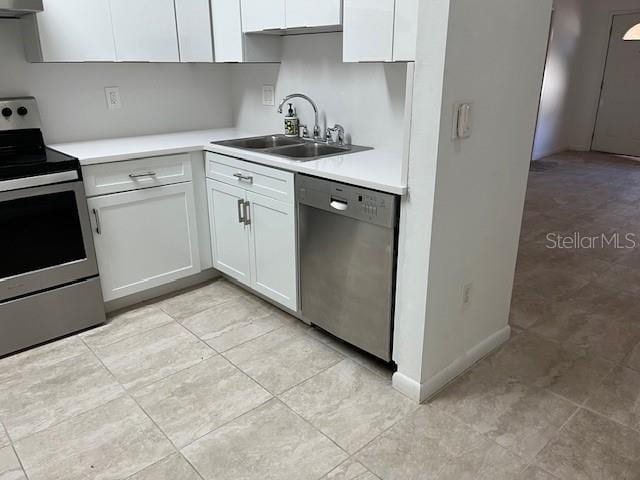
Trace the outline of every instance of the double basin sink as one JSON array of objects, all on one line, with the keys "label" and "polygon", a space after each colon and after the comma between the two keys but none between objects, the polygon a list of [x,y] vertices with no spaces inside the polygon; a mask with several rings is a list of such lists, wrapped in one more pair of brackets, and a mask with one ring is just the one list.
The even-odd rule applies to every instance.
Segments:
[{"label": "double basin sink", "polygon": [[337,145],[294,137],[288,137],[284,135],[269,135],[264,136],[213,142],[213,144],[247,150],[284,157],[294,161],[304,162],[333,156],[349,154],[372,149],[369,147],[365,147],[353,145]]}]

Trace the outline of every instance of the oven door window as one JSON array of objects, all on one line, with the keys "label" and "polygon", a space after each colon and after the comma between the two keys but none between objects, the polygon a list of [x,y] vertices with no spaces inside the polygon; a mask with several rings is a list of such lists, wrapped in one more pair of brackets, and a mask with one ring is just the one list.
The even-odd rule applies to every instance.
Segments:
[{"label": "oven door window", "polygon": [[75,193],[69,190],[10,200],[0,202],[0,272],[0,278],[6,278],[86,259],[85,249]]}]

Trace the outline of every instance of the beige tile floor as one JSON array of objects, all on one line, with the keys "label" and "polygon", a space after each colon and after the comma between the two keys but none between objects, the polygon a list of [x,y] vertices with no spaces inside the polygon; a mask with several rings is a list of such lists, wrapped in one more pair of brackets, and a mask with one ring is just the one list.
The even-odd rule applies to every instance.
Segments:
[{"label": "beige tile floor", "polygon": [[479,363],[426,405],[417,406],[392,389],[390,369],[318,330],[310,328],[223,280],[119,313],[105,326],[0,360],[0,480],[170,480],[591,480],[640,479],[640,281],[640,249],[549,250],[544,243],[548,232],[640,232],[640,164],[596,154],[564,154],[547,159],[530,178],[511,316],[514,335],[505,346]]}]

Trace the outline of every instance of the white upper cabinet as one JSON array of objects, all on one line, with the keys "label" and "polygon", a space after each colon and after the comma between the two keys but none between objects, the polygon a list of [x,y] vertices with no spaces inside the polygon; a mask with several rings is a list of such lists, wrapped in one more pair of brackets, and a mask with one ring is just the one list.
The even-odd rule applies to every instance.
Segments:
[{"label": "white upper cabinet", "polygon": [[317,0],[286,0],[285,9],[286,29],[297,28],[331,26],[342,25],[342,0],[324,0],[320,2]]},{"label": "white upper cabinet", "polygon": [[111,20],[109,0],[44,0],[44,11],[33,15],[28,15],[22,18],[28,60],[34,62],[112,62],[116,60],[115,48]]},{"label": "white upper cabinet", "polygon": [[281,58],[281,39],[275,36],[251,35],[243,35],[240,0],[211,0],[211,17],[213,29],[215,58],[215,62],[279,62]]},{"label": "white upper cabinet", "polygon": [[393,61],[415,61],[417,41],[417,20],[418,4],[419,0],[396,0],[395,13],[394,33],[393,56]]},{"label": "white upper cabinet", "polygon": [[210,15],[210,9],[209,0],[175,0],[176,18],[179,43],[180,62],[214,62],[212,26]]},{"label": "white upper cabinet", "polygon": [[393,39],[395,4],[395,0],[344,0],[344,9],[343,58],[344,62],[393,61]]},{"label": "white upper cabinet", "polygon": [[275,30],[284,29],[286,25],[285,12],[285,0],[241,0],[242,18],[243,32],[260,32],[266,30]]},{"label": "white upper cabinet", "polygon": [[214,39],[215,57],[215,62],[241,62],[244,56],[243,47],[243,39],[240,4],[240,0],[211,0],[211,16]]},{"label": "white upper cabinet", "polygon": [[117,61],[175,62],[179,62],[178,40],[176,26],[176,14],[173,0],[110,0]]},{"label": "white upper cabinet", "polygon": [[261,32],[270,31],[274,33],[290,29],[314,28],[319,30],[334,30],[342,24],[342,0],[241,0],[242,10],[242,23],[244,32]]},{"label": "white upper cabinet", "polygon": [[343,61],[348,62],[383,62],[415,60],[418,0],[139,0],[44,0],[45,12],[23,17],[27,56],[30,61],[57,62],[127,62],[281,62],[281,34],[310,33],[343,30]]},{"label": "white upper cabinet", "polygon": [[344,0],[343,29],[343,62],[376,62],[409,61],[415,60],[418,0]]}]

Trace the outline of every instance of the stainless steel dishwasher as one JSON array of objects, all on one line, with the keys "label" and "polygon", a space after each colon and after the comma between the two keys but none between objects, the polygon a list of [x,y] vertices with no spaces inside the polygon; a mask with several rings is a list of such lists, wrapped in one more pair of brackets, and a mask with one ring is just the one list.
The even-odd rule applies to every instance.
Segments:
[{"label": "stainless steel dishwasher", "polygon": [[299,174],[296,177],[300,270],[301,316],[306,322],[316,325],[334,335],[386,361],[391,361],[391,353],[396,260],[398,198],[393,195]]}]

